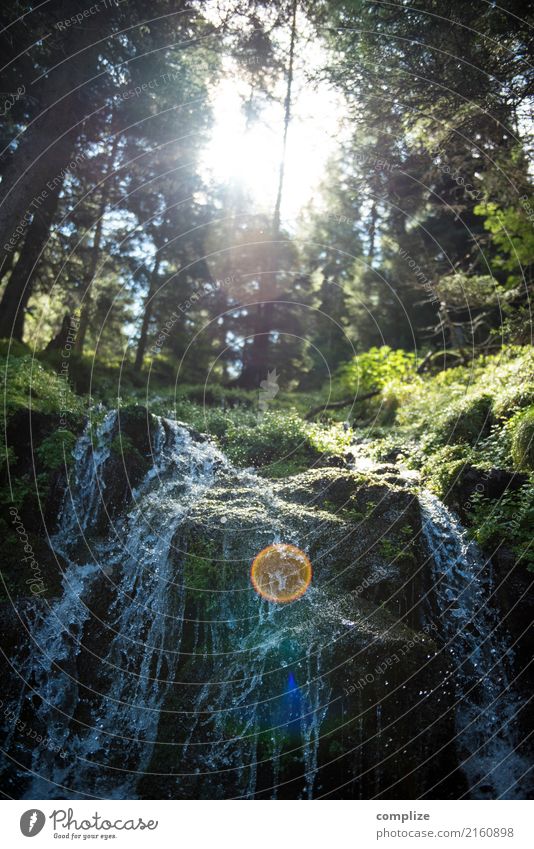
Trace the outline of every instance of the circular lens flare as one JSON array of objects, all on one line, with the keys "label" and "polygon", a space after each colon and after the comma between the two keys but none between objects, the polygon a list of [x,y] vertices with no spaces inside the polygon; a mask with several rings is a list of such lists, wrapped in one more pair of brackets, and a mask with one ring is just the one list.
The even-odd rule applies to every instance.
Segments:
[{"label": "circular lens flare", "polygon": [[294,601],[303,595],[310,584],[312,576],[312,569],[310,561],[304,552],[294,545],[278,543],[269,546],[261,551],[254,559],[251,570],[251,581],[256,591],[264,598],[272,602],[283,603]]}]

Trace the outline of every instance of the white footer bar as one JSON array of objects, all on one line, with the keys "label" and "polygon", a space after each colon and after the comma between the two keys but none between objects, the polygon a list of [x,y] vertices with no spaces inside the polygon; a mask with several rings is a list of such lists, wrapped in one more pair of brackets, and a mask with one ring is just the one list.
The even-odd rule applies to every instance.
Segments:
[{"label": "white footer bar", "polygon": [[[41,801],[4,801],[2,811],[2,844],[7,847],[32,845],[36,847],[70,845],[168,847],[192,847],[202,849],[329,849],[365,849],[369,847],[409,847],[413,849],[438,849],[448,847],[508,847],[512,849],[530,849],[534,846],[533,803],[510,801],[314,801],[261,801],[249,802],[227,801]],[[34,837],[36,842],[29,845],[28,840]]]}]

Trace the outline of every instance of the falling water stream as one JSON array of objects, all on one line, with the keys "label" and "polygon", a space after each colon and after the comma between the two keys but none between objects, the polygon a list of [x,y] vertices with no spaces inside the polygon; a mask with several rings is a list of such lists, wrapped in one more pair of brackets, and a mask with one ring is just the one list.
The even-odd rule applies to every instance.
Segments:
[{"label": "falling water stream", "polygon": [[467,534],[454,514],[432,494],[423,491],[419,497],[422,513],[424,534],[433,562],[433,590],[439,612],[444,639],[453,660],[457,699],[456,716],[457,740],[461,766],[467,777],[472,798],[517,798],[529,767],[528,762],[517,752],[518,738],[516,717],[522,705],[513,687],[513,656],[506,633],[500,625],[500,615],[493,596],[494,590],[490,561],[486,560],[475,543],[467,539]]},{"label": "falling water stream", "polygon": [[[230,787],[231,795],[254,795],[258,729],[285,724],[283,705],[265,705],[263,678],[277,644],[274,607],[249,591],[247,565],[247,593],[239,592],[237,606],[232,592],[221,594],[211,621],[196,618],[187,658],[194,656],[195,677],[183,664],[180,650],[184,632],[186,588],[177,568],[182,552],[176,544],[177,533],[192,510],[216,483],[219,475],[234,471],[212,443],[192,437],[188,429],[166,419],[158,419],[152,437],[153,465],[133,494],[128,513],[111,522],[104,538],[91,532],[102,518],[105,477],[103,473],[117,425],[116,413],[109,413],[93,438],[87,431],[75,448],[75,469],[52,545],[66,562],[62,596],[45,609],[36,608],[30,627],[34,649],[22,673],[39,697],[37,713],[53,738],[69,755],[66,760],[35,747],[32,766],[34,777],[26,792],[27,799],[64,795],[67,788],[82,796],[135,798],[137,782],[150,765],[162,710],[175,682],[186,672],[196,680],[186,687],[176,724],[182,726],[178,760],[190,766],[195,782],[199,773],[223,774],[233,765],[240,763]],[[306,670],[294,688],[306,710],[298,718],[305,777],[303,795],[312,796],[322,701],[327,701],[326,685],[321,682],[318,656],[313,656],[310,643]],[[267,522],[259,528],[257,546],[280,539],[280,522],[268,486],[247,471],[238,473],[240,485],[261,500]],[[235,557],[235,543],[230,542],[226,555]],[[273,748],[282,745],[273,732]],[[189,780],[185,765],[184,784]]]}]

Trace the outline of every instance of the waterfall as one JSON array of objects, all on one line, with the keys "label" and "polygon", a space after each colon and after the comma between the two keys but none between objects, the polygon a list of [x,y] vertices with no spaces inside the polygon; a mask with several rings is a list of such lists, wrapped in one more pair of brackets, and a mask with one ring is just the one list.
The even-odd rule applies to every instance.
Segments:
[{"label": "waterfall", "polygon": [[[116,781],[113,788],[99,784],[97,764],[116,763],[142,772],[149,761],[165,690],[157,681],[175,672],[182,634],[183,616],[183,587],[174,580],[171,558],[172,538],[189,507],[212,482],[215,462],[222,459],[212,444],[193,441],[188,430],[171,421],[158,419],[153,438],[154,463],[138,488],[132,492],[133,508],[111,526],[105,539],[93,539],[90,532],[102,510],[103,474],[117,422],[116,413],[109,413],[97,430],[95,440],[87,431],[75,445],[75,476],[68,489],[53,547],[68,562],[63,581],[63,595],[45,611],[40,610],[32,626],[34,654],[23,676],[32,681],[42,700],[38,713],[70,756],[63,763],[36,748],[32,767],[37,775],[46,774],[60,787],[88,788],[88,795],[125,797],[135,792],[135,776]],[[26,796],[36,798],[54,793],[45,778],[35,777]],[[75,660],[88,652],[91,668],[81,677]]]},{"label": "waterfall", "polygon": [[[32,752],[31,779],[24,798],[94,797],[99,798],[137,798],[139,783],[160,750],[172,753],[172,772],[178,774],[183,794],[198,792],[199,775],[213,774],[212,794],[253,797],[256,791],[260,743],[264,758],[273,756],[275,786],[287,717],[279,710],[284,672],[280,663],[280,630],[275,619],[286,614],[256,595],[249,585],[250,560],[256,551],[277,540],[298,541],[294,528],[281,522],[276,496],[252,471],[236,471],[212,443],[171,420],[155,417],[150,429],[151,465],[141,482],[131,489],[131,498],[125,510],[106,524],[106,499],[114,441],[120,433],[117,413],[108,413],[94,434],[87,429],[73,450],[74,466],[51,547],[65,560],[62,595],[51,603],[35,604],[28,628],[32,638],[30,658],[21,663],[20,675],[32,686],[25,697],[38,703],[33,716],[69,756],[64,759],[37,746]],[[318,736],[329,694],[320,677],[320,660],[310,641],[300,678],[303,695],[298,737],[290,742],[300,751],[303,775],[303,795],[311,797],[317,765]],[[187,587],[182,565],[187,548],[187,528],[208,541],[222,533],[221,584],[196,591]],[[257,506],[258,526],[245,534],[224,515],[202,525],[199,506],[225,493]],[[170,725],[172,744],[164,739]]]},{"label": "waterfall", "polygon": [[508,637],[500,621],[500,616],[493,593],[491,566],[474,542],[468,540],[466,532],[455,515],[429,492],[422,492],[420,498],[424,534],[433,565],[432,582],[444,639],[453,665],[453,676],[456,689],[456,742],[460,763],[468,781],[470,798],[525,798],[525,784],[529,763],[516,750],[519,741],[516,716],[522,705],[514,689],[512,668],[513,654]]},{"label": "waterfall", "polygon": [[[13,666],[27,686],[18,692],[12,713],[27,717],[35,731],[45,732],[62,752],[21,743],[12,727],[9,738],[10,776],[22,798],[307,798],[349,792],[360,798],[422,796],[438,776],[449,776],[461,761],[473,797],[519,797],[525,764],[515,750],[514,716],[520,703],[511,690],[510,649],[491,601],[492,579],[482,557],[451,513],[428,492],[420,495],[424,532],[431,555],[433,593],[442,623],[441,636],[455,668],[456,706],[449,704],[451,686],[439,652],[382,603],[395,585],[408,601],[404,571],[387,565],[376,538],[409,509],[415,528],[419,509],[408,487],[384,488],[384,506],[377,505],[371,483],[372,514],[352,523],[321,509],[322,472],[317,489],[306,490],[302,479],[269,483],[251,470],[236,470],[212,442],[178,422],[158,417],[128,419],[112,411],[79,438],[52,547],[63,563],[62,591],[57,598],[32,600],[24,609],[28,641],[13,658]],[[259,552],[276,541],[300,546],[313,561],[314,579],[305,595],[290,604],[274,604],[256,594],[250,580],[251,563]],[[457,719],[457,757],[447,751],[414,779],[413,764],[424,763],[434,739],[425,736],[444,703]],[[148,426],[130,460],[120,455],[121,437],[140,422]],[[416,670],[420,670],[419,697],[407,686]],[[339,483],[343,472],[325,469],[326,479]],[[419,570],[414,557],[405,568]]]}]

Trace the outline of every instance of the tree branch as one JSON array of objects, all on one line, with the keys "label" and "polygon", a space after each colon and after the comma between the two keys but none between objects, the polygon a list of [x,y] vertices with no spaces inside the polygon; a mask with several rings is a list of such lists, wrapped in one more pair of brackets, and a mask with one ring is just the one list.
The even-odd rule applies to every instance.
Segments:
[{"label": "tree branch", "polygon": [[306,415],[304,419],[309,420],[315,416],[318,413],[324,410],[331,409],[340,409],[344,407],[358,402],[363,401],[380,394],[381,389],[375,389],[357,397],[350,397],[337,401],[327,402],[312,408]]}]

